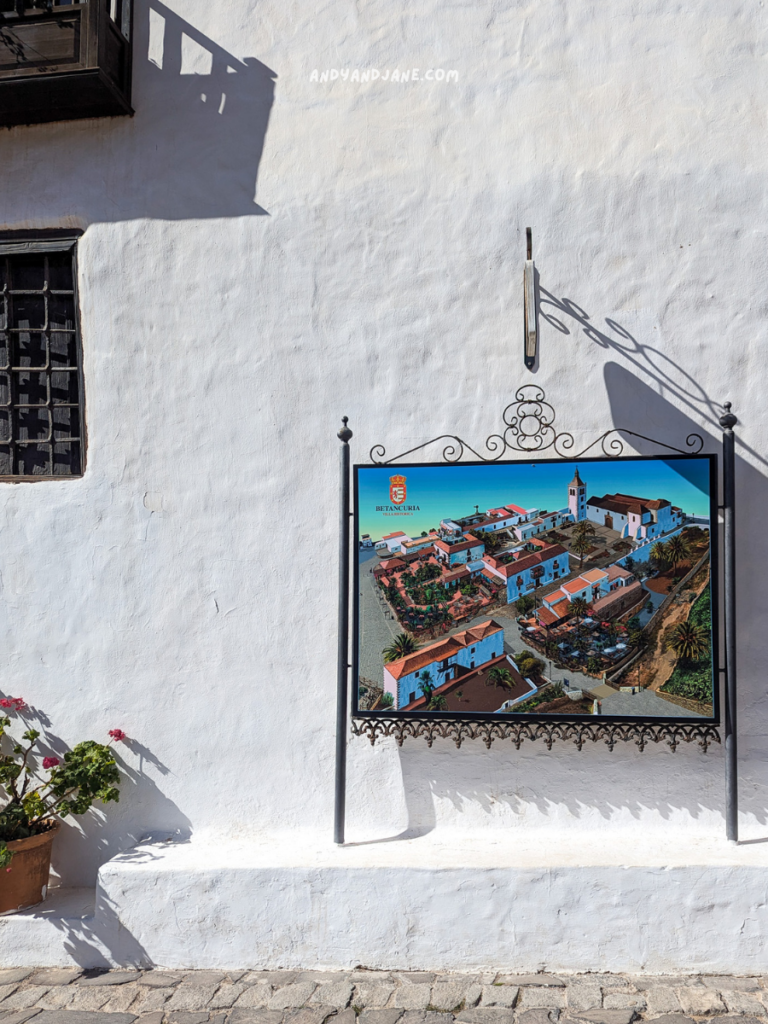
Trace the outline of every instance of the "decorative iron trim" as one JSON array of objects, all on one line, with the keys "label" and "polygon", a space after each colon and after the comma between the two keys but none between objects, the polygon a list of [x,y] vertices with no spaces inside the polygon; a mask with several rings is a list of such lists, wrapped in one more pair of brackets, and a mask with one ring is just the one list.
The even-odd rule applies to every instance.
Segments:
[{"label": "decorative iron trim", "polygon": [[573,460],[581,458],[598,444],[606,457],[620,457],[624,450],[623,435],[644,440],[679,454],[699,454],[705,445],[702,435],[693,432],[686,437],[686,449],[679,448],[622,427],[611,428],[578,452],[571,451],[575,446],[574,436],[568,432],[556,432],[554,425],[556,414],[554,408],[546,399],[545,391],[537,385],[523,385],[515,392],[515,400],[506,407],[503,414],[504,429],[499,433],[489,435],[484,445],[489,454],[483,454],[457,435],[443,434],[390,458],[386,458],[386,448],[380,444],[374,445],[368,454],[375,465],[389,465],[442,441],[448,442],[442,450],[443,461],[450,463],[460,462],[468,451],[479,461],[491,463],[501,460],[508,452],[531,453],[553,450],[557,456]]},{"label": "decorative iron trim", "polygon": [[430,720],[419,719],[407,720],[383,717],[374,719],[352,718],[352,735],[367,736],[373,746],[379,738],[394,737],[399,747],[408,738],[424,738],[430,748],[436,739],[452,739],[458,749],[465,740],[481,739],[488,749],[495,740],[510,740],[518,750],[524,740],[542,739],[550,751],[554,742],[571,740],[580,752],[587,741],[596,742],[602,739],[612,752],[617,743],[633,740],[641,752],[648,744],[665,742],[674,753],[679,744],[697,741],[702,751],[707,752],[710,743],[721,743],[720,732],[715,724],[650,723],[646,720],[639,722],[601,722],[595,721],[575,722],[496,722],[440,719]]}]

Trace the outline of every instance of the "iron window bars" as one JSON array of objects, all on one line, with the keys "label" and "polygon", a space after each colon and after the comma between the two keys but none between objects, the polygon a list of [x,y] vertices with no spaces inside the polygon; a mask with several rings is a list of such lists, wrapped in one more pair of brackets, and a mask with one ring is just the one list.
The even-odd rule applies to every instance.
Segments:
[{"label": "iron window bars", "polygon": [[0,479],[16,480],[81,476],[84,464],[83,387],[76,286],[76,237],[0,241]]}]

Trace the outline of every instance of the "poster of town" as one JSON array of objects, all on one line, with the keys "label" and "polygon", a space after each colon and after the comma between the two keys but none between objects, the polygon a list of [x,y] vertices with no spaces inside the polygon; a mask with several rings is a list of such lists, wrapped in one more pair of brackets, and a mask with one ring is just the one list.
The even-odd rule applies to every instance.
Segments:
[{"label": "poster of town", "polygon": [[431,713],[447,716],[561,715],[717,720],[716,641],[712,532],[715,461],[713,456],[563,460],[355,467],[355,711],[365,715]]}]

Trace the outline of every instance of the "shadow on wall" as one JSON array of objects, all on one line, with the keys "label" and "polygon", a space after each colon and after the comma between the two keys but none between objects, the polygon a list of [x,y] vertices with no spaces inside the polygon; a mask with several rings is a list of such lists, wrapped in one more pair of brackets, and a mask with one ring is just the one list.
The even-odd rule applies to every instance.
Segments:
[{"label": "shadow on wall", "polygon": [[139,0],[135,12],[133,59],[133,117],[104,118],[19,127],[0,132],[0,163],[6,171],[6,184],[0,202],[0,222],[12,226],[51,226],[64,218],[84,228],[95,222],[111,223],[135,219],[185,220],[266,215],[266,211],[256,203],[256,186],[274,95],[276,74],[255,57],[236,58],[158,0]]},{"label": "shadow on wall", "polygon": [[134,105],[137,111],[131,125],[137,134],[133,147],[140,160],[131,178],[135,190],[126,210],[123,199],[118,199],[119,216],[140,216],[170,219],[263,215],[267,212],[255,203],[256,182],[274,95],[275,73],[256,58],[237,59],[159,1],[152,0],[137,10],[134,48]]},{"label": "shadow on wall", "polygon": [[[696,819],[705,814],[725,815],[722,749],[714,745],[706,755],[694,744],[682,744],[674,755],[664,744],[650,745],[642,755],[630,744],[619,744],[611,754],[602,743],[588,744],[580,754],[569,743],[557,743],[549,753],[539,741],[524,744],[517,756],[495,758],[469,742],[458,751],[446,740],[429,750],[422,740],[406,742],[399,752],[408,820],[407,828],[391,840],[417,837],[433,830],[437,824],[437,801],[444,801],[465,812],[473,808],[489,816],[499,813],[499,804],[520,816],[533,806],[543,816],[558,815],[564,809],[575,819],[598,816],[610,821],[620,815],[637,820],[650,811],[667,820],[682,811]],[[590,340],[624,358],[634,370],[610,361],[603,367],[613,425],[653,437],[686,451],[686,438],[695,432],[704,435],[704,452],[721,454],[721,428],[722,402],[732,399],[738,416],[738,398],[728,393],[726,381],[722,395],[708,396],[692,377],[665,354],[639,342],[617,322],[607,320],[608,333],[595,327],[581,307],[569,299],[557,299],[542,288],[542,317],[564,334],[580,328]],[[751,462],[736,456],[737,525],[737,592],[739,739],[742,756],[739,797],[740,814],[761,826],[768,824],[768,789],[764,754],[768,717],[764,704],[764,667],[768,651],[761,624],[768,616],[768,599],[760,572],[748,571],[755,559],[754,536],[748,525],[761,521],[761,513],[768,505],[768,480],[759,467],[768,466],[767,460],[737,440],[737,449],[750,454]],[[660,454],[652,444],[630,437],[627,452]],[[568,787],[563,786],[564,771],[568,772]],[[505,749],[500,741],[493,750]]]}]

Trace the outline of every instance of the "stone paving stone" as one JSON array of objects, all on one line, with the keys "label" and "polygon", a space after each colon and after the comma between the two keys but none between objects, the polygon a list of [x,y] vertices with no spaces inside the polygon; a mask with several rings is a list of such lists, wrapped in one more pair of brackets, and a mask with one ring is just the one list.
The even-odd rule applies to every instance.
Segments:
[{"label": "stone paving stone", "polygon": [[310,1004],[317,1004],[336,1007],[342,1011],[349,1005],[352,995],[353,987],[349,981],[336,981],[328,983],[321,983],[310,998]]},{"label": "stone paving stone", "polygon": [[219,986],[218,982],[201,985],[194,984],[185,979],[182,984],[175,988],[173,994],[166,1007],[169,1012],[177,1010],[196,1012],[201,1012],[215,993]]},{"label": "stone paving stone", "polygon": [[[657,987],[676,988],[683,986],[686,982],[686,978],[679,976],[672,976],[663,975],[659,976],[630,976],[629,980],[637,991],[645,991],[648,989]],[[695,982],[698,984],[698,977]]]},{"label": "stone paving stone", "polygon": [[568,984],[566,991],[567,1003],[569,1010],[581,1011],[600,1008],[602,1004],[602,989],[600,985],[591,981],[579,981]]},{"label": "stone paving stone", "polygon": [[130,1009],[136,998],[143,994],[143,990],[139,989],[138,985],[135,983],[122,984],[108,990],[109,994],[109,1000],[103,1008],[107,1012],[124,1012]]},{"label": "stone paving stone", "polygon": [[0,969],[0,986],[13,984],[17,984],[30,976],[33,972],[33,968],[8,968],[4,969]]},{"label": "stone paving stone", "polygon": [[476,983],[468,985],[458,979],[448,982],[437,982],[431,987],[430,1006],[439,1011],[453,1011],[459,1007],[466,1008],[472,1008],[479,1002],[482,992],[482,987]]},{"label": "stone paving stone", "polygon": [[296,979],[297,982],[314,981],[318,984],[324,984],[344,982],[350,980],[350,973],[339,971],[301,971]]},{"label": "stone paving stone", "polygon": [[6,985],[0,986],[0,1000],[4,1000],[15,992],[16,992],[19,986],[15,983],[11,983]]},{"label": "stone paving stone", "polygon": [[282,1011],[276,1011],[263,1008],[240,1008],[236,1007],[228,1014],[228,1020],[229,1024],[281,1024],[284,1015]]},{"label": "stone paving stone", "polygon": [[578,1021],[587,1021],[591,1024],[630,1024],[638,1014],[633,1007],[628,1008],[598,1009],[582,1011],[569,1011],[568,1017]]},{"label": "stone paving stone", "polygon": [[519,996],[518,1005],[520,1009],[549,1008],[564,1008],[566,1004],[566,992],[565,988],[531,986],[522,988]]},{"label": "stone paving stone", "polygon": [[302,1007],[308,1002],[317,986],[314,982],[297,982],[281,988],[270,997],[268,1004],[269,1009],[286,1009]]},{"label": "stone paving stone", "polygon": [[223,1009],[227,1009],[233,1006],[238,999],[249,988],[245,984],[239,983],[230,983],[224,982],[219,987],[210,1000],[207,1005],[208,1010]]},{"label": "stone paving stone", "polygon": [[388,982],[392,981],[392,976],[391,972],[367,970],[357,970],[350,973],[349,978],[354,984]]},{"label": "stone paving stone", "polygon": [[[335,1015],[335,1008],[331,1007],[307,1007],[291,1009],[285,1013],[283,1020],[284,1024],[322,1024],[330,1016]],[[301,983],[306,985],[311,983]]]},{"label": "stone paving stone", "polygon": [[433,984],[450,984],[457,983],[467,985],[480,983],[480,975],[476,974],[449,973],[445,974],[439,974],[434,977]]},{"label": "stone paving stone", "polygon": [[189,1011],[171,1011],[165,1014],[165,1020],[172,1024],[205,1024],[209,1018],[209,1013],[206,1011],[193,1012]]},{"label": "stone paving stone", "polygon": [[393,1008],[389,1009],[373,1008],[363,1010],[359,1017],[359,1024],[397,1024],[405,1011]]},{"label": "stone paving stone", "polygon": [[61,1010],[52,1010],[50,1011],[43,1011],[34,1019],[42,1024],[131,1024],[135,1018],[134,1014],[125,1013],[109,1014],[97,1012]]},{"label": "stone paving stone", "polygon": [[33,985],[43,985],[48,987],[55,986],[64,986],[68,985],[77,978],[83,974],[82,969],[78,968],[49,968],[36,971],[34,975],[30,980]]},{"label": "stone paving stone", "polygon": [[703,988],[684,987],[677,990],[683,1013],[699,1016],[724,1012],[726,1008],[716,991]]},{"label": "stone paving stone", "polygon": [[164,1013],[161,1010],[149,1013],[143,1014],[136,1019],[142,1024],[163,1024]]},{"label": "stone paving stone", "polygon": [[681,1010],[681,1006],[675,990],[673,988],[665,986],[659,986],[646,989],[644,993],[646,1000],[646,1011],[649,1016],[656,1016],[666,1013],[673,1013]]},{"label": "stone paving stone", "polygon": [[[664,1014],[654,1019],[654,1024],[697,1024],[692,1018],[688,1017],[681,1013],[673,1013],[671,1014]],[[720,1020],[718,1020],[718,1024],[720,1024]]]},{"label": "stone paving stone", "polygon": [[393,1007],[408,1010],[425,1010],[430,1003],[431,993],[431,984],[403,984],[395,989],[391,1002]]},{"label": "stone paving stone", "polygon": [[332,1019],[333,1024],[356,1024],[357,1020],[357,1015],[351,1007],[341,1011],[335,1016]]},{"label": "stone paving stone", "polygon": [[49,989],[48,992],[37,1001],[37,1006],[41,1009],[48,1010],[63,1009],[71,1003],[74,997],[76,990],[70,986],[61,986]]},{"label": "stone paving stone", "polygon": [[464,1010],[457,1014],[455,1019],[462,1024],[512,1024],[514,1017],[514,1013],[511,1009],[504,1007],[482,1007]]},{"label": "stone paving stone", "polygon": [[171,988],[181,982],[182,974],[154,969],[141,973],[137,981],[139,985],[156,988]]},{"label": "stone paving stone", "polygon": [[742,991],[727,990],[726,988],[720,988],[720,995],[730,1013],[741,1014],[750,1014],[754,1016],[766,1016],[766,1008],[757,997],[757,993],[753,993]]},{"label": "stone paving stone", "polygon": [[0,1013],[0,1021],[4,1024],[25,1024],[26,1021],[30,1020],[41,1012],[37,1007],[10,1013]]},{"label": "stone paving stone", "polygon": [[112,971],[90,975],[86,974],[79,979],[78,986],[94,986],[98,987],[107,986],[116,986],[138,981],[141,972],[137,971]]},{"label": "stone paving stone", "polygon": [[553,1024],[558,1020],[559,1010],[555,1009],[537,1008],[516,1013],[515,1019],[517,1024]]},{"label": "stone paving stone", "polygon": [[132,1005],[132,1010],[137,1014],[146,1014],[163,1010],[166,1004],[173,994],[175,990],[171,988],[160,989],[156,988],[140,988],[138,997]]},{"label": "stone paving stone", "polygon": [[405,1012],[399,1024],[453,1024],[454,1017],[449,1013],[445,1013],[434,1011],[413,1010]]},{"label": "stone paving stone", "polygon": [[236,999],[235,1006],[238,1008],[266,1008],[272,995],[272,986],[267,983],[258,983],[245,987],[243,993]]},{"label": "stone paving stone", "polygon": [[542,974],[515,975],[511,974],[499,974],[496,980],[496,984],[505,984],[521,986],[552,987],[566,987],[566,981],[555,976],[542,973]]},{"label": "stone paving stone", "polygon": [[72,999],[68,1006],[68,1010],[75,1011],[88,1011],[93,1012],[101,1010],[103,1006],[107,1003],[112,993],[108,988],[98,987],[96,988],[76,989]]},{"label": "stone paving stone", "polygon": [[385,1007],[395,988],[395,983],[391,981],[362,981],[356,983],[352,997],[352,1005],[358,1007],[369,1007],[374,1008]]},{"label": "stone paving stone", "polygon": [[518,995],[519,990],[517,986],[489,984],[491,985],[482,985],[481,1002],[482,1007],[491,1007],[510,1008],[514,1006]]},{"label": "stone paving stone", "polygon": [[299,972],[295,971],[248,971],[242,981],[247,984],[266,983],[276,986],[287,985],[293,983],[296,979]]},{"label": "stone paving stone", "polygon": [[701,983],[707,987],[721,989],[725,989],[729,991],[761,991],[760,979],[756,977],[744,977],[710,976],[704,975],[700,977]]},{"label": "stone paving stone", "polygon": [[603,993],[603,1007],[607,1009],[620,1009],[633,1008],[640,1012],[646,1009],[646,1000],[643,994],[639,993],[616,991],[609,991]]},{"label": "stone paving stone", "polygon": [[746,1016],[723,1015],[717,1018],[717,1024],[764,1024],[764,1021],[754,1017]]},{"label": "stone paving stone", "polygon": [[394,972],[393,976],[397,981],[412,984],[432,984],[435,979],[435,973],[419,972]]},{"label": "stone paving stone", "polygon": [[4,999],[0,990],[0,997],[4,1000],[0,1004],[0,1010],[12,1010],[27,1009],[36,1005],[40,998],[41,998],[48,992],[48,986],[33,986],[35,985],[16,991],[16,986],[6,987],[10,990]]},{"label": "stone paving stone", "polygon": [[222,971],[196,970],[198,971],[185,972],[183,978],[183,984],[188,985],[202,986],[202,987],[220,983],[227,977],[226,972]]}]

